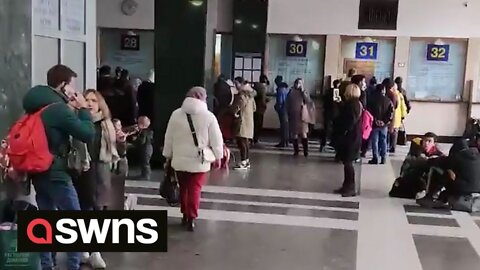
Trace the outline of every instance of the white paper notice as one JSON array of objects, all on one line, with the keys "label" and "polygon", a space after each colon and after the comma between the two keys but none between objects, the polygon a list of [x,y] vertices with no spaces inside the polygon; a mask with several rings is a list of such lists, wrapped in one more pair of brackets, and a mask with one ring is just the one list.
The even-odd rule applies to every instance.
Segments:
[{"label": "white paper notice", "polygon": [[235,60],[235,69],[243,69],[243,58],[241,57],[236,57]]},{"label": "white paper notice", "polygon": [[250,82],[252,82],[252,71],[248,70],[249,71],[245,70],[244,69],[243,75],[244,79]]},{"label": "white paper notice", "polygon": [[252,76],[253,77],[252,80],[254,82],[258,82],[261,74],[261,71],[257,70],[255,71],[253,71]]},{"label": "white paper notice", "polygon": [[261,70],[262,62],[261,58],[254,58],[253,61],[253,69],[256,70]]},{"label": "white paper notice", "polygon": [[59,0],[35,0],[34,3],[34,9],[33,13],[34,27],[35,30],[59,30]]},{"label": "white paper notice", "polygon": [[248,69],[248,70],[252,69],[252,58],[244,58],[244,65],[243,69]]},{"label": "white paper notice", "polygon": [[85,0],[62,0],[61,16],[61,29],[71,33],[80,34],[85,34]]},{"label": "white paper notice", "polygon": [[241,70],[235,70],[234,73],[234,78],[239,77],[243,77],[243,71]]}]

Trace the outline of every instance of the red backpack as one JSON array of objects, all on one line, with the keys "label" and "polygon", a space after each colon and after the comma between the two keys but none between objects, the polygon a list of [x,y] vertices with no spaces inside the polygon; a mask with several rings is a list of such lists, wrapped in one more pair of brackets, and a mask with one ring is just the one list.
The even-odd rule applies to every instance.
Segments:
[{"label": "red backpack", "polygon": [[52,163],[54,158],[49,149],[47,139],[43,122],[41,118],[41,113],[49,106],[46,106],[32,114],[27,114],[21,117],[11,128],[8,135],[8,145],[9,143],[8,153],[10,165],[15,171],[20,172],[34,174],[48,171]]}]

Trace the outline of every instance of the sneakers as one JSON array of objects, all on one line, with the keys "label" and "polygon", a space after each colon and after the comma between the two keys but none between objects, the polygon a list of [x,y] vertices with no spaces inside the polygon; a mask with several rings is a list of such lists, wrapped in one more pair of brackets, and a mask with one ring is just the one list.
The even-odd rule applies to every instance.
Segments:
[{"label": "sneakers", "polygon": [[89,259],[89,263],[90,263],[93,269],[104,269],[106,268],[106,264],[101,255],[99,252],[93,252],[90,257]]},{"label": "sneakers", "polygon": [[242,161],[233,168],[236,170],[245,170],[250,168],[250,164],[249,160],[246,160]]},{"label": "sneakers", "polygon": [[84,264],[89,262],[90,254],[87,252],[82,252],[80,255],[80,262]]}]

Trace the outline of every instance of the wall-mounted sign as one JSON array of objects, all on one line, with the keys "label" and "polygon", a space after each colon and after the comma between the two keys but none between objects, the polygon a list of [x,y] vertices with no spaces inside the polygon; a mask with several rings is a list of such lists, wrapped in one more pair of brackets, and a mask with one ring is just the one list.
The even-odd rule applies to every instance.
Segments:
[{"label": "wall-mounted sign", "polygon": [[429,61],[433,61],[448,62],[449,58],[449,53],[450,45],[447,44],[445,45],[428,44],[427,47],[427,60]]},{"label": "wall-mounted sign", "polygon": [[355,57],[356,59],[375,60],[377,59],[378,45],[378,43],[370,42],[357,42],[356,44]]},{"label": "wall-mounted sign", "polygon": [[124,50],[128,50],[139,51],[140,49],[140,36],[138,35],[131,35],[125,34],[121,36],[121,49]]},{"label": "wall-mounted sign", "polygon": [[286,56],[289,57],[306,57],[307,51],[307,41],[287,41],[286,44]]}]

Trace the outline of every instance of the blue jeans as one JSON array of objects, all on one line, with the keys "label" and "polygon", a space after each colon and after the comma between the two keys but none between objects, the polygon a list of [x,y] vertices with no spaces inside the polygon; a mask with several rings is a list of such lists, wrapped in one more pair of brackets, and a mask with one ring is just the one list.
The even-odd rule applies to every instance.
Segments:
[{"label": "blue jeans", "polygon": [[[79,200],[75,189],[72,182],[54,181],[47,179],[35,179],[33,183],[36,193],[36,199],[39,210],[80,210]],[[80,252],[67,252],[68,270],[78,270],[80,263]],[[52,252],[42,252],[40,255],[42,269],[53,267]]]},{"label": "blue jeans", "polygon": [[387,149],[387,142],[388,128],[386,127],[378,127],[373,129],[371,137],[372,141],[372,148],[373,158],[374,160],[378,160],[379,153],[382,159],[386,158]]}]

